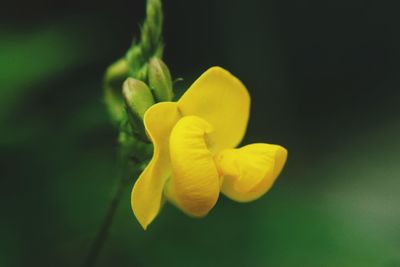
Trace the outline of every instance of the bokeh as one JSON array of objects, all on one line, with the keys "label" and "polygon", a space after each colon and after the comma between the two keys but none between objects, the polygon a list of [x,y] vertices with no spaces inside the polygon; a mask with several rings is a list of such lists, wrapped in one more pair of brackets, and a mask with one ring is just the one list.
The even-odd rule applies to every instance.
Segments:
[{"label": "bokeh", "polygon": [[[175,78],[184,78],[176,87],[183,91],[208,67],[218,65],[228,69],[242,80],[252,95],[251,117],[244,143],[264,142],[282,144],[290,150],[287,165],[272,190],[258,201],[248,204],[235,203],[222,196],[217,205],[206,218],[199,220],[188,218],[173,206],[166,205],[159,216],[145,233],[132,214],[127,190],[119,208],[107,242],[98,261],[98,266],[171,266],[175,267],[198,266],[304,266],[315,267],[400,266],[400,34],[400,17],[394,1],[341,1],[213,0],[193,1],[165,1],[165,58]],[[125,53],[144,18],[145,0],[119,1],[25,1],[2,2],[0,21],[0,170],[1,179],[0,266],[81,266],[106,210],[117,180],[116,129],[112,127],[102,99],[102,77],[107,66]]]}]

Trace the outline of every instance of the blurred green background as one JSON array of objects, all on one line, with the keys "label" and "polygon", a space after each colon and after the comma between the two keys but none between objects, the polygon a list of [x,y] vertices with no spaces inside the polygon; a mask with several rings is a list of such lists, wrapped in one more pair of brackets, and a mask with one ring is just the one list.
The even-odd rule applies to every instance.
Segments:
[{"label": "blurred green background", "polygon": [[[223,66],[241,79],[252,94],[252,114],[244,143],[263,142],[282,144],[289,149],[289,158],[284,171],[271,191],[258,201],[245,205],[222,198],[207,218],[199,220],[190,219],[168,204],[146,233],[142,230],[131,212],[128,190],[117,212],[116,219],[97,266],[311,266],[400,266],[400,37],[399,33],[400,19],[394,1],[308,1],[250,0],[244,1],[214,0],[192,1],[165,1],[165,58],[175,78],[184,77],[183,89],[212,64]],[[145,0],[118,1],[17,1],[2,2],[0,22],[0,149],[1,175],[0,266],[80,266],[104,215],[116,181],[116,130],[111,126],[102,98],[102,76],[107,66],[125,52],[144,17]]]}]

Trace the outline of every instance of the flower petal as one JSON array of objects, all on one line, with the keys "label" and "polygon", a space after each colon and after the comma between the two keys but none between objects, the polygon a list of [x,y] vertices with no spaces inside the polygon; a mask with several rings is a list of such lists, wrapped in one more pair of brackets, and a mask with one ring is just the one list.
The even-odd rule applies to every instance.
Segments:
[{"label": "flower petal", "polygon": [[210,124],[201,118],[194,116],[186,116],[178,121],[171,133],[170,140],[170,154],[172,169],[172,178],[169,184],[169,187],[166,193],[170,200],[185,212],[193,216],[203,216],[207,214],[215,204],[218,198],[220,189],[219,174],[212,155],[207,146],[207,135],[212,132],[212,128]]},{"label": "flower petal", "polygon": [[211,148],[214,152],[222,149],[236,147],[241,141],[245,133],[249,116],[250,102],[250,97],[246,88],[237,78],[227,71],[219,67],[212,67],[200,76],[185,93],[178,102],[179,109],[183,115],[193,115],[201,117],[212,125],[215,130],[210,134]]},{"label": "flower petal", "polygon": [[287,150],[281,146],[268,144],[251,144],[238,149],[229,149],[221,151],[216,157],[216,160],[219,170],[224,176],[223,184],[221,188],[222,193],[233,200],[241,202],[246,202],[254,200],[265,194],[269,190],[280,173],[287,159]]},{"label": "flower petal", "polygon": [[176,103],[170,102],[163,102],[154,105],[147,110],[144,117],[144,123],[148,134],[154,146],[153,157],[134,185],[131,196],[131,203],[134,214],[144,229],[149,225],[159,212],[161,206],[164,186],[171,173],[169,150],[169,141],[168,137],[173,127],[180,118]]}]

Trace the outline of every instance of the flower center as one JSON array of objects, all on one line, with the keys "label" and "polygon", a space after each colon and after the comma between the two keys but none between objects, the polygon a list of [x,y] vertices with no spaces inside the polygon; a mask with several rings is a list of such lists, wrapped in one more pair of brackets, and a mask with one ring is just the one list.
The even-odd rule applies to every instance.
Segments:
[{"label": "flower center", "polygon": [[194,216],[204,216],[215,204],[218,198],[220,189],[220,176],[217,169],[211,149],[212,145],[207,135],[213,131],[212,126],[202,118],[195,116],[185,116],[178,121],[174,127],[171,133],[169,142],[172,176],[167,193],[168,197],[186,212]]}]

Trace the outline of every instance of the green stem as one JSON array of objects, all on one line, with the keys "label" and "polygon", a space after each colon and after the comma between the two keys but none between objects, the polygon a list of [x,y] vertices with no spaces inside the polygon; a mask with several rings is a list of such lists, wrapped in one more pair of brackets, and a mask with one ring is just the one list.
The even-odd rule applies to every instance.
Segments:
[{"label": "green stem", "polygon": [[120,179],[118,181],[117,187],[114,193],[105,216],[100,227],[92,244],[87,258],[83,266],[88,267],[94,267],[98,259],[100,253],[106,241],[116,213],[118,207],[121,199],[123,196],[126,189],[129,184],[129,180],[125,177],[129,177],[126,171],[129,164],[125,159],[122,168]]}]

